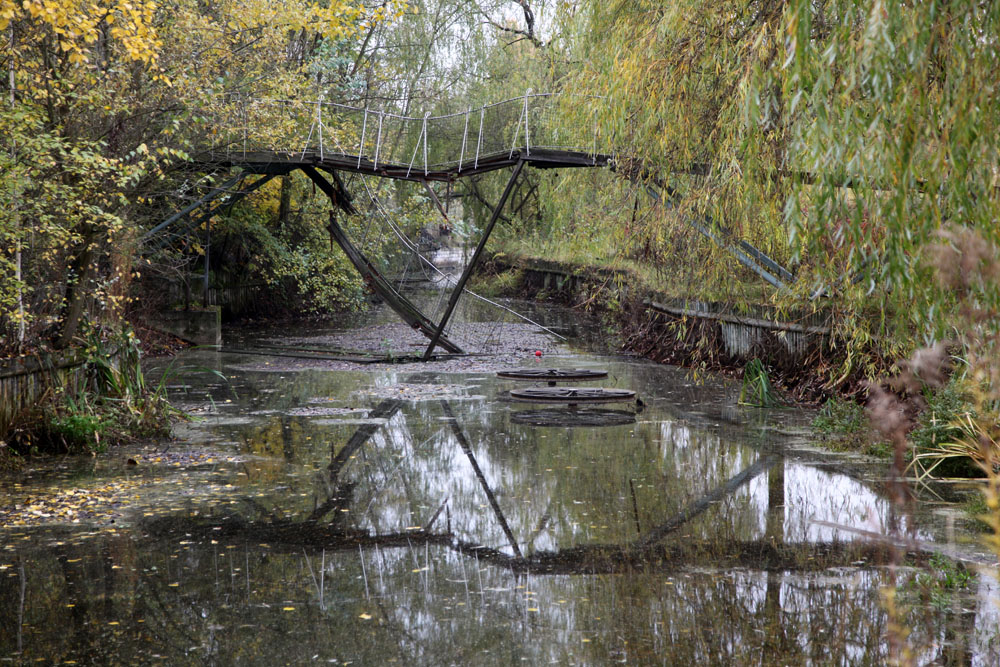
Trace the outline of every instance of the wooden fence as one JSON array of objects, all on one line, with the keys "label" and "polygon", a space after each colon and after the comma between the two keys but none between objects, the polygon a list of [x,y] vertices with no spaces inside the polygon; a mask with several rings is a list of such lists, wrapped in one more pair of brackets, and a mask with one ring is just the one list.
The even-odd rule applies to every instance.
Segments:
[{"label": "wooden fence", "polygon": [[74,392],[81,390],[87,382],[86,363],[86,356],[77,352],[35,356],[28,356],[0,361],[0,438],[5,434],[15,418],[19,413],[36,402],[46,390],[64,388]]}]

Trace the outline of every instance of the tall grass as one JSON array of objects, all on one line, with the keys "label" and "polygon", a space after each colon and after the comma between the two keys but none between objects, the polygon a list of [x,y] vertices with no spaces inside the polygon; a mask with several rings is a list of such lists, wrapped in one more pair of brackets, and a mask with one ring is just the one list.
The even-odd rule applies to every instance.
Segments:
[{"label": "tall grass", "polygon": [[781,402],[771,382],[766,368],[760,359],[754,358],[745,365],[738,404],[759,407],[775,407],[780,406]]},{"label": "tall grass", "polygon": [[129,328],[116,331],[91,330],[86,336],[85,380],[80,387],[52,390],[15,420],[8,442],[8,452],[17,455],[54,453],[95,454],[106,451],[108,447],[135,439],[163,437],[168,434],[172,418],[182,416],[182,412],[170,405],[166,395],[167,384],[177,373],[172,363],[154,386],[148,386],[143,370],[139,341]]},{"label": "tall grass", "polygon": [[[1000,358],[998,351],[1000,313],[987,306],[995,295],[1000,268],[1000,251],[975,230],[950,226],[939,232],[937,242],[925,249],[925,262],[940,287],[948,289],[955,299],[948,306],[952,324],[952,339],[915,351],[910,358],[898,363],[898,373],[870,386],[868,411],[873,423],[893,444],[894,456],[891,471],[892,497],[897,513],[907,513],[914,499],[903,481],[906,453],[913,452],[913,465],[924,478],[960,461],[977,468],[986,479],[980,490],[987,510],[978,518],[991,529],[984,541],[1000,561]],[[906,645],[906,635],[892,591],[887,591],[886,608],[890,615],[889,641],[895,663],[906,664],[920,651]],[[953,359],[957,357],[963,370],[949,381]],[[994,579],[999,574],[995,566],[989,569]],[[938,418],[934,410],[946,406]],[[920,418],[925,423],[914,428]]]}]

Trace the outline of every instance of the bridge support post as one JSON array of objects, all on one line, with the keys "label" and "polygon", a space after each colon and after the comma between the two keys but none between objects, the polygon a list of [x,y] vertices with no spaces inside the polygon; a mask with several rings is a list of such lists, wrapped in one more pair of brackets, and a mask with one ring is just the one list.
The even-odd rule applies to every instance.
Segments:
[{"label": "bridge support post", "polygon": [[450,297],[444,314],[423,356],[425,360],[430,357],[442,336],[445,328],[454,310],[468,280],[480,260],[482,253],[502,210],[512,191],[520,175],[525,163],[523,159],[517,161],[513,171],[499,200],[494,209],[489,221],[471,258],[468,265],[460,277]]},{"label": "bridge support post", "polygon": [[203,307],[207,309],[209,305],[210,277],[210,259],[211,237],[211,217],[205,221],[206,229],[205,237],[204,258],[203,289]]},{"label": "bridge support post", "polygon": [[[440,345],[450,352],[462,354],[461,348],[446,338],[440,336],[440,330],[435,329],[434,323],[421,312],[418,308],[397,292],[360,250],[354,246],[344,231],[337,223],[331,210],[329,230],[334,239],[363,278],[371,290],[375,292],[402,318],[414,329],[420,330],[427,338],[440,339]],[[333,205],[343,207],[345,204],[343,195],[313,167],[307,165],[302,167],[303,172],[329,197]]]},{"label": "bridge support post", "polygon": [[[446,223],[450,224],[446,208],[440,201],[436,194],[426,179],[421,179],[421,182],[433,202],[436,206],[443,217]],[[447,186],[450,192],[451,182],[449,179]]]}]

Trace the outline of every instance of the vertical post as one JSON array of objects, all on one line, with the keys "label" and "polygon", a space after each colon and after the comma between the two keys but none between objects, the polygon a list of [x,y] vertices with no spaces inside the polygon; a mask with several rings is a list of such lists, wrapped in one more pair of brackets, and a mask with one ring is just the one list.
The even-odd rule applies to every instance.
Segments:
[{"label": "vertical post", "polygon": [[323,125],[322,114],[323,96],[321,95],[317,104],[317,119],[319,136],[320,160],[323,162],[324,158]]},{"label": "vertical post", "polygon": [[308,145],[311,140],[313,133],[316,129],[317,122],[314,120],[310,127],[310,130],[305,141],[300,159],[304,159],[306,153],[308,149]]},{"label": "vertical post", "polygon": [[358,151],[358,161],[357,165],[359,169],[360,167],[361,161],[364,148],[364,143],[366,131],[368,115],[367,107],[364,112],[363,128],[362,131],[360,145]]},{"label": "vertical post", "polygon": [[598,126],[596,111],[594,113],[594,131],[593,150],[592,155],[593,163],[596,167],[597,142]]},{"label": "vertical post", "polygon": [[[525,116],[526,110],[526,104],[522,108],[521,113],[515,125],[515,134],[512,143],[509,155],[509,158],[512,158],[519,136],[522,118]],[[525,96],[525,101],[527,99]]]},{"label": "vertical post", "polygon": [[528,117],[529,111],[529,99],[532,93],[532,89],[529,88],[526,92],[524,103],[524,123],[526,146],[526,152],[530,157],[530,141]]},{"label": "vertical post", "polygon": [[485,107],[481,107],[479,130],[477,145],[476,155],[474,164],[474,168],[478,168],[478,160],[481,148],[482,142],[482,138],[484,118]]},{"label": "vertical post", "polygon": [[379,111],[379,120],[376,143],[376,146],[374,158],[374,168],[377,169],[378,157],[379,155],[382,132],[384,113],[384,111]]},{"label": "vertical post", "polygon": [[210,270],[209,261],[211,238],[210,230],[211,224],[211,216],[206,221],[206,234],[204,254],[203,296],[203,307],[207,309],[209,305],[209,272]]},{"label": "vertical post", "polygon": [[460,157],[458,165],[458,172],[461,173],[462,163],[464,160],[464,154],[466,146],[467,140],[467,133],[468,127],[469,115],[471,111],[471,107],[469,107],[465,115],[465,119],[462,142]]},{"label": "vertical post", "polygon": [[426,176],[428,172],[427,145],[427,122],[430,112],[425,112],[423,123],[423,135],[424,147],[423,151],[424,165],[424,175]]},{"label": "vertical post", "polygon": [[504,206],[511,193],[524,165],[524,161],[519,159],[515,166],[512,174],[494,210],[468,265],[459,279],[451,295],[442,319],[423,356],[425,360],[429,358],[437,345],[464,289],[464,287],[476,266]]},{"label": "vertical post", "polygon": [[421,130],[421,135],[418,135],[418,139],[415,144],[413,152],[411,156],[411,160],[409,164],[407,169],[406,176],[408,178],[412,170],[413,165],[415,161],[417,153],[420,147],[420,143],[421,137],[423,130]]},{"label": "vertical post", "polygon": [[245,99],[244,99],[241,106],[242,107],[243,125],[243,157],[245,161],[246,155],[247,145],[248,125],[249,121],[248,116],[247,107]]}]

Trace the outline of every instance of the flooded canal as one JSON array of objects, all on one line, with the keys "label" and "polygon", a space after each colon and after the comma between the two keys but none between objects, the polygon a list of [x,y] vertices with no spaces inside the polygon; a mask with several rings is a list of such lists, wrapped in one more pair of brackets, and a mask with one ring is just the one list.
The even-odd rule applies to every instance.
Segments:
[{"label": "flooded canal", "polygon": [[[526,323],[507,323],[487,355],[419,364],[357,364],[325,358],[320,354],[366,340],[368,349],[400,355],[422,339],[383,320],[364,321],[362,331],[319,326],[244,332],[225,351],[186,351],[171,369],[171,397],[194,418],[177,424],[173,443],[28,469],[3,481],[0,505],[36,508],[37,519],[3,527],[0,555],[0,657],[16,663],[137,664],[610,664],[882,664],[888,656],[890,618],[884,592],[890,590],[916,663],[998,665],[998,587],[993,580],[916,550],[892,568],[887,540],[874,538],[902,525],[914,541],[982,559],[943,503],[914,516],[896,517],[883,489],[884,466],[811,449],[807,415],[795,410],[753,410],[737,406],[738,385],[712,378],[696,382],[683,370],[607,354],[580,342],[579,315],[570,312],[545,321],[572,339],[565,343]],[[636,391],[642,403],[573,408],[510,402],[507,391],[522,385],[496,377],[496,371],[520,365],[608,370],[603,386]],[[489,337],[490,323],[465,325]]]}]

